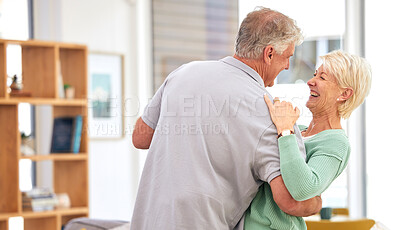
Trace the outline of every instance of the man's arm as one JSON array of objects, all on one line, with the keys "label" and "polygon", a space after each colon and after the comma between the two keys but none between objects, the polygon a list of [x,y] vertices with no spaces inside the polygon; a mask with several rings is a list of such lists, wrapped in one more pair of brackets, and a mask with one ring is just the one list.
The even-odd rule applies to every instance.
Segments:
[{"label": "man's arm", "polygon": [[317,196],[307,200],[303,201],[297,201],[293,199],[293,198],[287,189],[283,181],[282,176],[279,176],[271,180],[270,184],[274,200],[281,210],[286,213],[290,215],[303,217],[313,215],[319,212],[322,207],[322,201],[320,197],[321,196]]},{"label": "man's arm", "polygon": [[132,137],[132,142],[135,147],[139,149],[148,149],[150,146],[153,137],[154,131],[154,130],[143,121],[141,117],[140,116],[135,125],[134,131]]}]

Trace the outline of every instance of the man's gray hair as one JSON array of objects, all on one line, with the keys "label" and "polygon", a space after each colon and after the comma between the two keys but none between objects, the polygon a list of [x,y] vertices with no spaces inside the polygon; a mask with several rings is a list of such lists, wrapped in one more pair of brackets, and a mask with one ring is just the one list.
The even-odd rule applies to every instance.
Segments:
[{"label": "man's gray hair", "polygon": [[300,29],[294,20],[279,12],[263,7],[259,7],[254,11],[249,13],[240,26],[236,39],[235,50],[235,54],[239,57],[250,59],[257,59],[261,57],[266,46],[272,45],[278,54],[282,54],[290,44],[294,43],[296,46],[301,44],[304,38]]}]

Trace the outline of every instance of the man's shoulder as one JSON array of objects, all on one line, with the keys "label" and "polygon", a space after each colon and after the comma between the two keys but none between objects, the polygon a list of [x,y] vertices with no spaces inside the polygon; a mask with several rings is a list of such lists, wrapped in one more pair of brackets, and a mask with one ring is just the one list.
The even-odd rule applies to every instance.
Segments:
[{"label": "man's shoulder", "polygon": [[220,60],[198,60],[189,62],[183,65],[189,68],[201,68],[206,71],[207,70],[211,68],[230,68],[232,67],[228,65],[222,61],[222,59]]}]

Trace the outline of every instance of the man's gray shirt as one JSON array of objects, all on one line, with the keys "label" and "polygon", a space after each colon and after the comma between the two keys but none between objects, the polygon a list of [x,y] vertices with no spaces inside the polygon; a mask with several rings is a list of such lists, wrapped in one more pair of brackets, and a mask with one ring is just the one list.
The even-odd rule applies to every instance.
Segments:
[{"label": "man's gray shirt", "polygon": [[[170,74],[147,106],[142,117],[143,121],[155,131],[149,150],[140,183],[131,225],[132,230],[167,229],[233,229],[242,217],[263,182],[269,182],[280,174],[276,126],[272,122],[262,95],[267,93],[262,78],[251,68],[233,57],[227,57],[218,61],[191,62],[182,66]],[[305,150],[299,130],[296,125],[295,130],[300,148],[305,157]]]}]

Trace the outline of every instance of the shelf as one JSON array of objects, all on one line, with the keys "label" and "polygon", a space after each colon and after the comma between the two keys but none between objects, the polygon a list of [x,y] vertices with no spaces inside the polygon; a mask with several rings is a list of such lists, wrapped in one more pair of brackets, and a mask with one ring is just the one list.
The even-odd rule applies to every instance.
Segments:
[{"label": "shelf", "polygon": [[83,153],[79,153],[77,154],[73,153],[69,153],[57,154],[53,153],[55,154],[43,155],[23,156],[22,155],[20,159],[28,159],[34,161],[43,161],[47,160],[58,161],[70,161],[83,160],[87,160],[88,158],[87,154]]},{"label": "shelf", "polygon": [[48,47],[50,47],[57,46],[61,48],[80,49],[85,49],[86,47],[85,45],[70,43],[65,43],[50,41],[34,40],[36,39],[28,40],[12,40],[0,39],[0,43],[6,43],[14,45],[29,46]]},{"label": "shelf", "polygon": [[0,213],[0,221],[7,221],[10,217],[14,217],[19,216],[21,215],[17,213]]},{"label": "shelf", "polygon": [[47,211],[39,212],[27,211],[20,213],[11,213],[1,214],[0,212],[0,221],[8,220],[11,217],[16,217],[20,216],[24,218],[29,218],[46,217],[59,215],[63,216],[76,215],[81,215],[88,214],[88,208],[86,207],[72,207],[74,208],[58,209]]},{"label": "shelf", "polygon": [[63,216],[66,215],[70,215],[87,214],[88,212],[88,208],[84,207],[74,207],[76,208],[61,209],[57,209],[49,211],[39,212],[34,212],[30,211],[22,212],[21,216],[25,218],[29,218],[46,217],[50,216],[59,215]]},{"label": "shelf", "polygon": [[0,39],[0,43],[5,43],[13,45],[30,46],[48,47],[52,47],[57,43],[53,42],[40,41],[34,40],[10,40]]},{"label": "shelf", "polygon": [[58,99],[38,98],[31,98],[21,97],[19,98],[0,99],[0,105],[12,105],[22,103],[27,103],[37,105],[46,105],[75,106],[87,106],[87,99],[69,99],[71,100],[65,99]]}]

